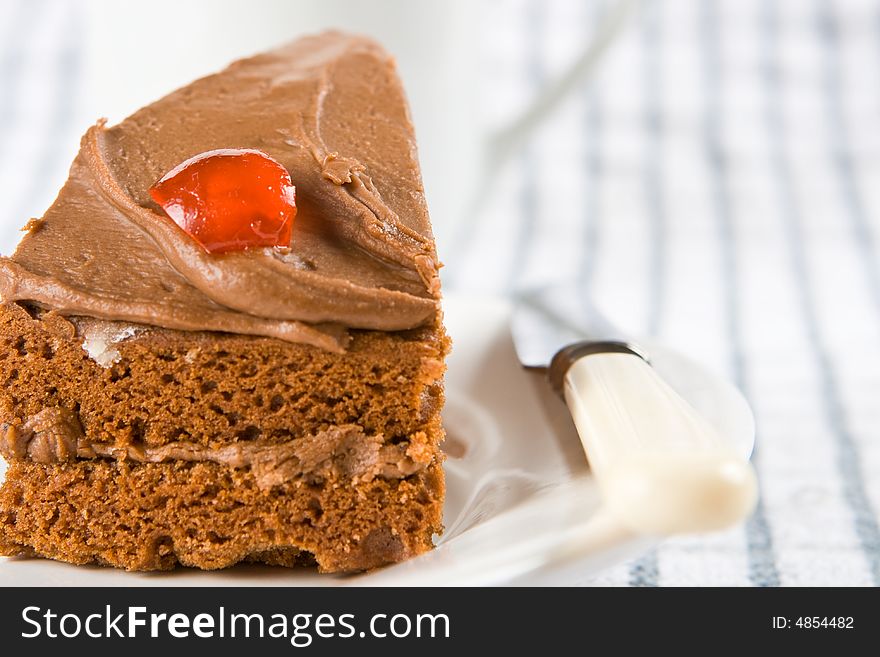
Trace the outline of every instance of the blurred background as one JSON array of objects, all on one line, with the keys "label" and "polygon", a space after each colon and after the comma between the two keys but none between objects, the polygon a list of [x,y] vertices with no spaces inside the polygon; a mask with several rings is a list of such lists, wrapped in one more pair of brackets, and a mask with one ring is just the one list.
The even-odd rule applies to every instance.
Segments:
[{"label": "blurred background", "polygon": [[764,496],[748,525],[725,533],[671,540],[646,557],[572,584],[655,585],[880,585],[880,236],[880,3],[876,0],[446,0],[202,1],[0,0],[0,250],[9,254],[26,219],[41,215],[61,186],[82,134],[101,115],[114,121],[190,80],[303,33],[334,26],[373,34],[396,56],[411,102],[447,293],[503,295],[551,281],[580,281],[613,319],[632,332],[657,336],[735,380],[754,406],[758,424],[756,461]]}]

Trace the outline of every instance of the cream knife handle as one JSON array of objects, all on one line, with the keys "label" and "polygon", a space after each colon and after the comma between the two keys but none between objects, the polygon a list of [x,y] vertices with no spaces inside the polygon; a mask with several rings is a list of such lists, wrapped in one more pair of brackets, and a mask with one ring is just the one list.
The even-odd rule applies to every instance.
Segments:
[{"label": "cream knife handle", "polygon": [[751,463],[728,447],[714,428],[661,378],[651,366],[638,356],[626,353],[594,353],[580,358],[570,366],[564,377],[564,395],[606,505],[629,529],[642,533],[662,534],[716,530],[738,523],[750,514],[757,502],[757,479]]}]

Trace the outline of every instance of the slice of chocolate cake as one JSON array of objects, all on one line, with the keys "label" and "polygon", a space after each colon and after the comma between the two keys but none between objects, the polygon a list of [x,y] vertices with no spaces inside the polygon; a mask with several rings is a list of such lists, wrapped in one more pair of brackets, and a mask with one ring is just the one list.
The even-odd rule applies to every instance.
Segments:
[{"label": "slice of chocolate cake", "polygon": [[444,359],[450,345],[442,326],[437,258],[423,193],[411,120],[392,58],[370,39],[328,32],[240,62],[167,96],[111,128],[101,122],[87,132],[66,184],[45,216],[32,222],[13,256],[0,259],[0,451],[9,465],[0,493],[0,553],[37,555],[77,563],[96,563],[137,570],[168,569],[178,564],[214,570],[247,560],[286,565],[314,561],[323,572],[356,571],[402,560],[429,549],[440,527],[444,485],[441,450]]}]

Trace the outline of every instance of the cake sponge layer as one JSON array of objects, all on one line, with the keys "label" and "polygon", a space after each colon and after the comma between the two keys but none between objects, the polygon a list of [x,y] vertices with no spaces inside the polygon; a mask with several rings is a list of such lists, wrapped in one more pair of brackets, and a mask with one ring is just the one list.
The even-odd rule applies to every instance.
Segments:
[{"label": "cake sponge layer", "polygon": [[226,568],[244,560],[289,566],[314,559],[321,572],[360,571],[407,559],[432,548],[432,535],[440,531],[444,480],[440,460],[406,479],[381,479],[346,485],[334,480],[312,481],[296,480],[265,490],[248,471],[208,462],[132,463],[124,461],[96,460],[50,465],[13,460],[0,491],[0,555],[37,555],[78,564],[96,563],[134,570],[168,570],[179,564],[204,569]]},{"label": "cake sponge layer", "polygon": [[258,337],[218,333],[174,331],[66,317],[7,302],[0,311],[0,423],[18,427],[48,408],[66,409],[78,419],[83,433],[92,443],[156,446],[181,442],[215,446],[243,441],[284,442],[319,433],[333,426],[357,425],[368,435],[380,435],[392,443],[418,431],[439,412],[443,402],[442,380],[449,343],[441,325],[401,332],[354,331],[352,344],[344,354],[331,353],[311,346]]}]

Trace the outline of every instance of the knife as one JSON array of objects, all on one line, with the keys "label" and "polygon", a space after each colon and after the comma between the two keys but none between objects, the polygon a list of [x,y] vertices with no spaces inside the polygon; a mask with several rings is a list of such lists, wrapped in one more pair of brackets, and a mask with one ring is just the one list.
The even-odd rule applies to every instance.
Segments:
[{"label": "knife", "polygon": [[650,367],[650,354],[606,320],[584,294],[572,287],[556,286],[521,294],[510,323],[518,359],[524,367],[545,369],[551,386],[566,401],[606,508],[631,531],[650,534],[668,534],[717,530],[742,522],[753,510],[757,502],[757,478],[752,464],[723,439],[720,433]]}]

